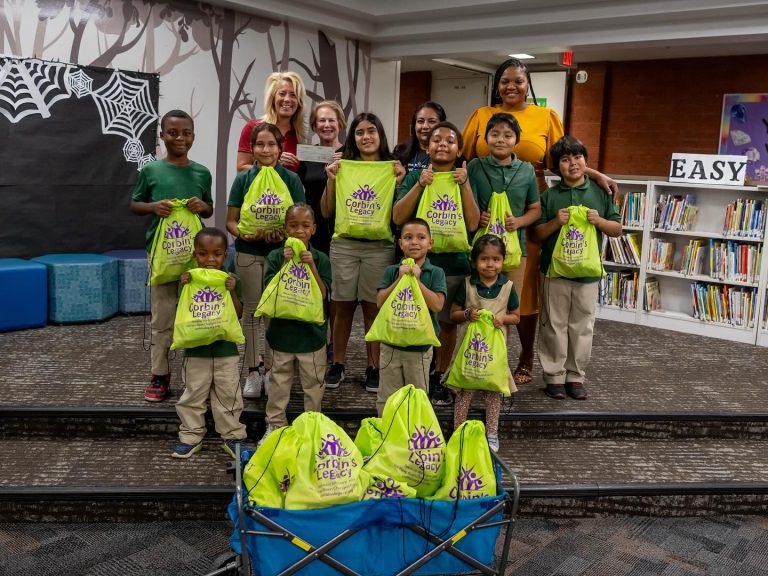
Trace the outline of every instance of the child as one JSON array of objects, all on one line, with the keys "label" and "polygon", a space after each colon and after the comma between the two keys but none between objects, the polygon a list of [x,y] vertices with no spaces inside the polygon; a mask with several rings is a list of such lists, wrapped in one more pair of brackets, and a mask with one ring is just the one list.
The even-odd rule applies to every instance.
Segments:
[{"label": "child", "polygon": [[[416,214],[424,187],[432,183],[434,172],[453,172],[455,181],[460,187],[463,216],[467,234],[476,230],[479,222],[480,214],[473,188],[470,183],[465,161],[462,167],[454,169],[454,164],[462,146],[461,132],[450,122],[440,122],[432,129],[429,139],[428,151],[431,165],[424,169],[415,169],[407,174],[393,209],[393,221],[400,226]],[[436,350],[435,372],[430,378],[430,395],[433,403],[437,405],[451,405],[452,399],[449,390],[442,386],[441,379],[449,367],[456,341],[457,326],[450,320],[450,307],[446,305],[439,315],[441,347]],[[446,275],[447,293],[447,302],[452,301],[458,287],[470,272],[469,260],[466,253],[429,254],[432,264],[442,269]]]},{"label": "child", "polygon": [[[178,442],[172,456],[176,458],[188,458],[201,450],[206,430],[205,423],[206,401],[209,397],[216,430],[224,440],[223,448],[230,456],[235,457],[237,444],[246,438],[246,427],[240,420],[243,404],[239,381],[239,352],[236,343],[220,340],[207,345],[186,349],[184,368],[184,380],[186,387],[175,408],[181,422]],[[194,238],[194,258],[198,267],[220,270],[224,267],[227,254],[227,238],[223,232],[215,228],[203,228]],[[239,296],[239,281],[231,274],[224,284],[230,295],[238,318],[242,313],[243,308]],[[191,279],[190,272],[185,272],[180,278],[181,284],[188,284]]]},{"label": "child", "polygon": [[621,235],[620,217],[612,200],[597,184],[586,176],[587,149],[579,140],[565,135],[551,148],[552,165],[557,166],[562,179],[560,183],[548,189],[541,197],[542,213],[534,230],[535,238],[542,243],[540,269],[545,275],[543,287],[539,343],[539,358],[542,366],[547,396],[556,399],[564,399],[566,395],[578,400],[585,400],[588,394],[584,386],[585,372],[590,360],[599,277],[563,278],[546,276],[561,227],[569,222],[569,206],[588,206],[587,221],[597,228],[597,248],[602,244],[602,233],[615,237]]},{"label": "child", "polygon": [[[266,339],[272,350],[272,371],[271,388],[266,407],[266,431],[264,438],[277,428],[287,425],[286,412],[294,376],[294,362],[298,363],[299,378],[304,394],[304,411],[320,411],[324,388],[324,375],[326,367],[326,343],[327,323],[315,324],[272,317],[268,325]],[[314,212],[310,206],[304,203],[296,203],[287,210],[285,221],[285,236],[300,239],[308,249],[300,254],[300,258],[309,268],[320,289],[323,299],[317,306],[322,306],[331,285],[331,267],[329,258],[323,253],[311,247],[310,240],[316,229]],[[293,256],[293,251],[287,247],[274,250],[267,256],[264,283],[268,284],[272,279]]]},{"label": "child", "polygon": [[[451,319],[458,323],[478,320],[480,308],[487,310],[495,314],[494,325],[499,328],[520,323],[518,296],[512,281],[502,274],[502,267],[506,252],[503,240],[496,236],[488,234],[483,236],[474,244],[471,254],[473,273],[458,289],[451,310]],[[487,391],[483,393],[485,399],[486,411],[486,428],[489,447],[496,453],[499,448],[498,428],[501,403],[501,393]],[[459,389],[455,401],[454,424],[456,429],[465,421],[474,395],[475,390]],[[511,394],[517,390],[509,372],[509,385]],[[504,327],[503,331],[506,342],[507,331]]]},{"label": "child", "polygon": [[[427,305],[436,335],[440,334],[440,327],[437,321],[437,313],[443,308],[447,291],[445,275],[442,269],[432,265],[426,255],[433,245],[428,224],[423,219],[412,218],[402,226],[399,244],[405,256],[414,259],[413,268],[402,264],[387,267],[377,293],[377,305],[379,309],[394,289],[403,275],[410,273],[416,277]],[[411,384],[428,392],[429,367],[432,355],[429,346],[396,347],[382,343],[380,355],[380,383],[377,399],[377,414],[381,417],[387,398],[406,384]]]},{"label": "child", "polygon": [[[205,219],[213,214],[213,202],[211,194],[212,177],[208,169],[188,158],[188,153],[194,141],[194,121],[185,111],[171,110],[161,118],[160,137],[167,151],[166,158],[148,164],[141,170],[132,196],[131,211],[140,215],[153,215],[146,236],[146,246],[149,254],[155,232],[161,218],[170,216],[172,208],[169,201],[175,199],[188,199],[187,209]],[[144,393],[144,399],[151,402],[160,402],[170,395],[170,366],[168,355],[173,335],[173,326],[178,296],[178,281],[153,286],[150,292],[151,310],[151,338],[150,345],[151,367],[151,380]]]},{"label": "child", "polygon": [[243,395],[246,399],[261,398],[262,391],[267,394],[269,387],[269,348],[265,346],[264,362],[258,360],[257,346],[262,337],[262,325],[259,319],[253,316],[262,295],[265,259],[268,254],[283,243],[284,235],[280,229],[252,234],[241,234],[238,229],[241,210],[250,187],[262,167],[267,166],[273,167],[287,187],[293,202],[305,202],[304,189],[298,176],[278,163],[282,149],[283,135],[274,124],[263,123],[254,127],[251,134],[251,143],[254,165],[237,175],[231,187],[228,203],[226,228],[235,238],[237,272],[242,280],[244,300],[243,330],[246,339],[245,362],[248,369]]}]

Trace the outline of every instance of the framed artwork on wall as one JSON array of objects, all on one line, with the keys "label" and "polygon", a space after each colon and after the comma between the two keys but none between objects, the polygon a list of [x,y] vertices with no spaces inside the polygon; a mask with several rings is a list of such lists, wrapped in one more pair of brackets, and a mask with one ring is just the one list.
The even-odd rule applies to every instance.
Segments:
[{"label": "framed artwork on wall", "polygon": [[768,185],[768,94],[764,93],[754,94],[725,94],[723,100],[719,149],[719,154],[739,155],[746,156],[748,160],[745,183],[749,185]]}]

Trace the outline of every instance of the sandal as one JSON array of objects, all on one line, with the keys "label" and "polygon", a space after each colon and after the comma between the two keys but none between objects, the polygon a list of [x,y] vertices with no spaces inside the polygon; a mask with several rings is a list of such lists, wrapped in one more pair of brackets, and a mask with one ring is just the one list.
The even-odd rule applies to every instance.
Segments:
[{"label": "sandal", "polygon": [[513,379],[516,385],[521,385],[530,383],[532,381],[531,368],[518,364],[517,368],[513,374]]}]

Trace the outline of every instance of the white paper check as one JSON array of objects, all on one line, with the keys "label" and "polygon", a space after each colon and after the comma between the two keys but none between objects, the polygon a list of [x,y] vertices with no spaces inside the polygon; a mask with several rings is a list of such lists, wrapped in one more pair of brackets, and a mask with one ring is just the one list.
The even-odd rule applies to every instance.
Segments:
[{"label": "white paper check", "polygon": [[332,162],[335,151],[335,148],[331,147],[307,145],[299,144],[297,147],[297,156],[300,161],[305,161],[327,163],[325,164]]}]

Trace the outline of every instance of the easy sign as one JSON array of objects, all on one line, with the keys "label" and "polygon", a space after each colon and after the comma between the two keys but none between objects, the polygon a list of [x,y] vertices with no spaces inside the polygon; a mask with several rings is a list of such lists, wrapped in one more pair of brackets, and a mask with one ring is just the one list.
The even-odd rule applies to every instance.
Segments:
[{"label": "easy sign", "polygon": [[725,155],[710,155],[673,153],[671,162],[669,178],[669,182],[687,182],[703,184],[714,184],[740,186],[744,183],[746,172],[747,156]]}]

